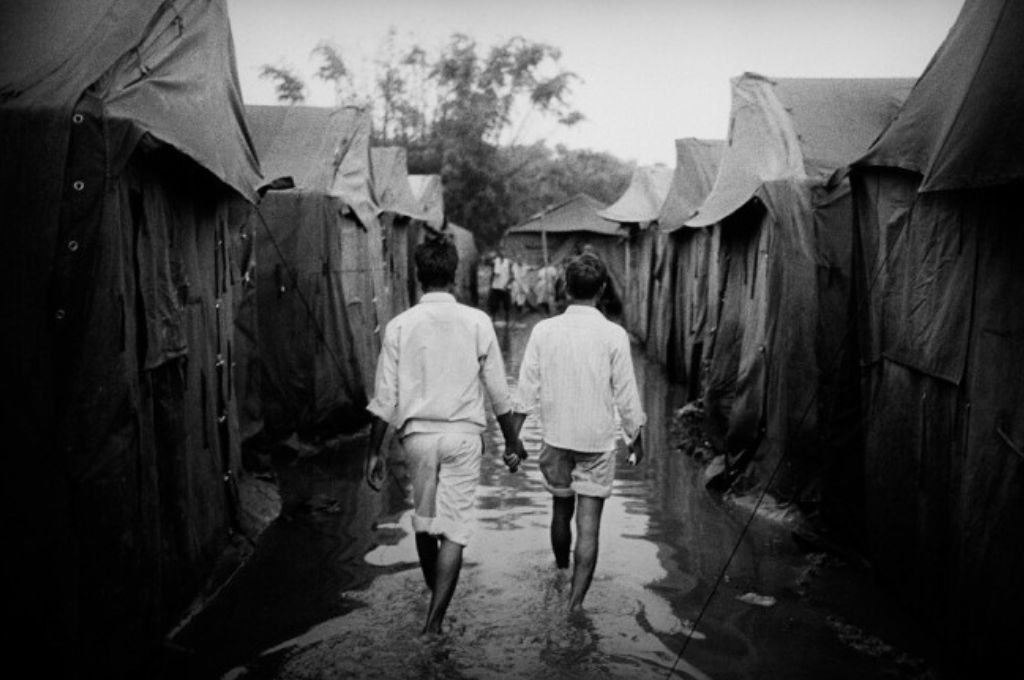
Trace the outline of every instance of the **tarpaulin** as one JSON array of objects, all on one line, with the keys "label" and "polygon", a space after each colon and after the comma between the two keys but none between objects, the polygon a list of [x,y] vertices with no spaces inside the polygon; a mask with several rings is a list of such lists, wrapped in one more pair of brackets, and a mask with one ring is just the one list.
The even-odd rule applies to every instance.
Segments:
[{"label": "tarpaulin", "polygon": [[365,302],[373,307],[368,323],[371,329],[387,322],[391,315],[391,283],[386,273],[382,230],[378,216],[380,211],[374,192],[370,148],[370,118],[367,110],[352,106],[337,108],[294,106],[250,106],[245,108],[253,133],[254,144],[265,167],[264,173],[268,181],[280,177],[290,177],[297,189],[337,197],[342,211],[351,213],[367,233],[365,244],[370,250],[372,266],[364,272],[372,281],[372,293]]},{"label": "tarpaulin", "polygon": [[667,244],[669,266],[674,270],[671,293],[662,313],[669,308],[671,316],[670,337],[666,360],[666,366],[671,379],[687,385],[690,399],[696,398],[702,389],[702,373],[703,351],[707,327],[709,292],[708,288],[710,257],[711,231],[702,229],[678,231],[670,235]]},{"label": "tarpaulin", "polygon": [[406,150],[401,147],[372,147],[371,158],[375,199],[381,213],[390,213],[426,222],[428,216],[411,187],[408,171]]},{"label": "tarpaulin", "polygon": [[654,293],[653,268],[655,264],[655,236],[648,227],[659,215],[672,181],[674,173],[672,169],[659,166],[644,166],[635,169],[629,185],[617,201],[606,208],[598,211],[598,215],[607,220],[621,224],[624,233],[629,235],[625,248],[625,281],[623,295],[623,319],[625,328],[642,342],[647,342],[652,306],[657,304]]},{"label": "tarpaulin", "polygon": [[251,216],[249,227],[257,244],[258,332],[246,347],[259,352],[266,423],[274,434],[345,429],[363,423],[360,409],[373,376],[381,331],[396,305],[407,305],[408,269],[399,261],[408,257],[409,226],[394,225],[388,215],[386,235],[380,217],[370,158],[368,113],[354,106],[337,109],[295,106],[248,106],[247,113],[267,180],[290,176],[294,189],[268,192],[264,198],[265,214]]},{"label": "tarpaulin", "polygon": [[659,245],[660,250],[655,265],[655,289],[660,295],[652,307],[652,316],[657,327],[653,341],[655,358],[664,363],[672,380],[688,383],[690,398],[695,398],[700,392],[700,374],[708,303],[709,237],[703,230],[678,231],[685,220],[692,216],[711,190],[716,175],[723,146],[722,141],[685,138],[676,140],[676,165],[671,185],[658,217]]},{"label": "tarpaulin", "polygon": [[379,208],[385,259],[388,265],[387,276],[390,285],[392,314],[396,315],[409,307],[415,299],[417,290],[412,254],[412,250],[419,237],[420,227],[429,217],[412,190],[407,168],[406,150],[401,147],[380,147],[371,149],[374,193]]},{"label": "tarpaulin", "polygon": [[686,221],[687,226],[706,226],[718,222],[748,201],[763,182],[782,179],[826,181],[833,172],[858,158],[895,115],[914,82],[909,79],[771,79],[759,74],[746,73],[732,80],[732,106],[729,138],[712,191],[693,217]]},{"label": "tarpaulin", "polygon": [[474,306],[478,303],[478,294],[477,273],[479,261],[479,254],[474,235],[470,230],[450,222],[445,227],[452,235],[458,253],[459,261],[456,277],[456,297],[462,303]]},{"label": "tarpaulin", "polygon": [[605,219],[615,222],[645,225],[657,219],[660,213],[674,176],[674,169],[661,166],[642,166],[634,169],[630,183],[624,192],[615,202],[604,209],[598,211],[598,215]]},{"label": "tarpaulin", "polygon": [[963,649],[967,662],[992,671],[1010,659],[1013,642],[1004,625],[1024,604],[1019,576],[1024,564],[1019,538],[1019,518],[1024,515],[1024,432],[1019,425],[1024,422],[1024,308],[1018,302],[1024,269],[1024,234],[1018,227],[1015,187],[957,192],[916,193],[921,176],[882,168],[861,167],[853,175],[859,218],[857,226],[862,252],[858,262],[858,323],[870,329],[862,338],[865,356],[876,356],[866,375],[865,532],[879,571],[906,591],[907,600],[935,625],[936,634]]},{"label": "tarpaulin", "polygon": [[426,216],[424,221],[430,228],[441,229],[445,220],[445,211],[442,180],[439,175],[433,174],[431,175],[409,175],[409,182],[422,214]]},{"label": "tarpaulin", "polygon": [[196,594],[228,538],[237,504],[233,489],[239,462],[232,373],[233,290],[238,273],[233,260],[234,201],[255,196],[259,175],[240,110],[240,97],[224,3],[188,2],[4,3],[0,23],[0,218],[8,241],[2,255],[4,430],[12,455],[8,491],[19,550],[17,581],[29,603],[15,597],[10,610],[25,631],[48,630],[46,637],[33,634],[24,650],[41,646],[58,675],[114,675],[136,673],[171,621]]},{"label": "tarpaulin", "polygon": [[672,232],[682,227],[686,221],[692,217],[710,192],[716,178],[724,145],[723,140],[705,140],[693,138],[676,139],[676,164],[671,185],[657,219],[660,228],[666,232]]},{"label": "tarpaulin", "polygon": [[1020,229],[1021,133],[1018,125],[1024,105],[1018,84],[1024,63],[1018,40],[1024,27],[1024,7],[1020,3],[968,1],[895,121],[851,172],[857,213],[857,319],[865,365],[864,532],[877,573],[900,589],[906,601],[963,665],[980,675],[996,675],[1016,660],[1017,637],[1012,624],[1024,607],[1024,552],[1019,521],[1024,514],[1024,308],[1019,300],[1024,278],[1024,230]]},{"label": "tarpaulin", "polygon": [[1024,33],[1024,6],[1010,0],[967,0],[949,33],[918,80],[895,121],[867,152],[861,162],[871,166],[885,166],[913,171],[923,176],[922,191],[938,191],[1003,185],[1024,180],[1024,127],[1019,124],[1024,111],[1024,61],[1019,57],[1021,37]]},{"label": "tarpaulin", "polygon": [[366,403],[364,376],[371,373],[374,359],[357,352],[343,285],[342,227],[338,199],[321,193],[288,191],[268,193],[260,205],[255,236],[257,247],[258,344],[261,358],[263,416],[270,434],[284,437],[295,431],[308,435],[315,431],[339,431],[362,423],[361,412]]},{"label": "tarpaulin", "polygon": [[708,272],[708,335],[704,347],[708,369],[705,405],[716,440],[746,469],[746,483],[756,487],[772,479],[770,491],[784,500],[819,503],[826,472],[838,458],[849,457],[849,431],[851,418],[839,376],[856,386],[850,370],[848,314],[850,261],[843,256],[851,251],[852,216],[848,208],[848,186],[839,170],[860,155],[896,113],[912,82],[904,79],[769,79],[753,73],[734,79],[730,134],[712,191],[687,226],[712,226]]}]

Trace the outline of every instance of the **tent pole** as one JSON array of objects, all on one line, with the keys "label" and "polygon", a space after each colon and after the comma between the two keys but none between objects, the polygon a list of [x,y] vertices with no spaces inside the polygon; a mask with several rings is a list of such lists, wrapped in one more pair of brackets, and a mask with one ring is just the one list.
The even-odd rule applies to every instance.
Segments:
[{"label": "tent pole", "polygon": [[542,240],[543,260],[545,269],[549,263],[549,257],[547,240],[546,235],[546,231],[542,219],[541,224],[541,234]]}]

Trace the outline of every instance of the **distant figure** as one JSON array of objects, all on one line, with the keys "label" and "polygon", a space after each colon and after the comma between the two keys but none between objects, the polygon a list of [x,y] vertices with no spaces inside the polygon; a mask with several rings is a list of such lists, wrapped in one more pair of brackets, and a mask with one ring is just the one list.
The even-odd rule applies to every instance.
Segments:
[{"label": "distant figure", "polygon": [[516,433],[503,360],[492,323],[482,311],[457,303],[451,292],[459,259],[453,242],[441,239],[418,244],[414,254],[418,279],[424,291],[419,303],[397,316],[387,324],[376,370],[374,397],[367,407],[373,417],[366,459],[366,480],[371,487],[379,491],[386,477],[381,449],[388,425],[395,426],[411,470],[414,512],[412,520],[420,566],[432,594],[423,634],[438,634],[461,570],[463,548],[470,539],[475,494],[479,478],[483,442],[481,435],[486,426],[484,390],[488,393],[505,439],[504,461],[513,472],[526,454]]},{"label": "distant figure", "polygon": [[511,307],[511,288],[513,277],[512,262],[504,256],[501,250],[497,248],[492,264],[491,282],[488,300],[488,309],[492,318],[496,317],[499,308],[504,308],[507,317]]},{"label": "distant figure", "polygon": [[513,305],[517,312],[522,312],[528,301],[527,297],[529,292],[528,277],[529,267],[524,263],[517,261],[512,261],[512,275],[511,296]]},{"label": "distant figure", "polygon": [[535,290],[535,294],[538,306],[544,310],[546,314],[550,315],[556,308],[555,300],[557,280],[559,276],[558,270],[553,264],[549,263],[538,270]]},{"label": "distant figure", "polygon": [[519,374],[515,416],[517,433],[527,415],[539,411],[543,443],[539,464],[545,483],[553,498],[550,538],[557,568],[568,569],[572,537],[571,522],[575,511],[577,532],[569,606],[571,611],[580,610],[594,573],[598,552],[598,537],[604,500],[610,496],[614,480],[617,431],[615,412],[617,408],[631,453],[629,462],[636,465],[644,455],[641,433],[646,418],[641,405],[631,359],[629,338],[624,328],[607,320],[595,307],[606,285],[607,273],[602,260],[590,252],[571,259],[565,273],[570,304],[563,314],[540,321],[531,331]]}]

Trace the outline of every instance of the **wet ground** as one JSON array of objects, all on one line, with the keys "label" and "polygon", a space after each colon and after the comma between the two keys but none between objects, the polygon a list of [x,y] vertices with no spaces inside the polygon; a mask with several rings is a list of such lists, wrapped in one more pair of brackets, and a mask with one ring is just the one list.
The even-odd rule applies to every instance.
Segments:
[{"label": "wet ground", "polygon": [[[362,483],[363,437],[342,438],[314,455],[278,462],[275,469],[283,507],[258,540],[253,555],[208,605],[173,637],[177,669],[186,677],[268,679],[343,678],[711,678],[718,680],[765,678],[939,678],[922,657],[929,645],[903,613],[877,588],[861,564],[796,543],[787,523],[758,518],[742,533],[749,514],[742,504],[727,502],[703,488],[699,466],[677,450],[668,429],[672,414],[683,405],[683,391],[666,383],[659,369],[635,353],[635,364],[649,419],[647,457],[637,469],[627,466],[620,450],[616,487],[605,507],[598,564],[583,617],[567,617],[568,576],[554,567],[547,534],[550,498],[542,488],[536,462],[539,437],[529,420],[523,433],[532,456],[518,473],[509,474],[499,460],[497,428],[490,427],[478,494],[478,524],[448,616],[445,639],[428,643],[418,640],[429,596],[416,561],[406,478],[400,448],[393,447],[389,482],[379,495]],[[500,328],[510,374],[514,377],[533,318]]]}]

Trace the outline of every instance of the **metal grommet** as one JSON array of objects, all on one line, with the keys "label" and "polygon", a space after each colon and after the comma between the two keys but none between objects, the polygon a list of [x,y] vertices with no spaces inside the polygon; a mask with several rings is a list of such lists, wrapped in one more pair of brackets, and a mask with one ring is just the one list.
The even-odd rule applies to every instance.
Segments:
[{"label": "metal grommet", "polygon": [[72,118],[72,122],[75,124],[79,124],[83,122],[84,118],[84,116],[83,115],[79,113],[75,113]]},{"label": "metal grommet", "polygon": [[68,251],[74,252],[78,250],[79,246],[78,242],[74,240],[70,240],[67,244]]},{"label": "metal grommet", "polygon": [[72,185],[75,191],[81,191],[83,190],[85,185],[83,181],[79,180],[76,180]]},{"label": "metal grommet", "polygon": [[65,310],[63,309],[57,309],[54,315],[56,320],[60,321],[64,319],[66,315]]}]

